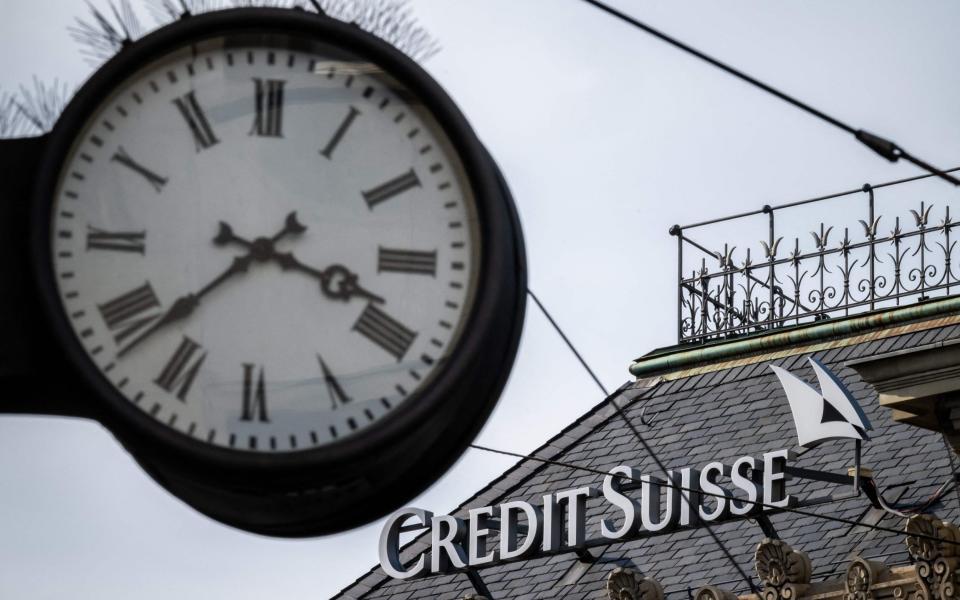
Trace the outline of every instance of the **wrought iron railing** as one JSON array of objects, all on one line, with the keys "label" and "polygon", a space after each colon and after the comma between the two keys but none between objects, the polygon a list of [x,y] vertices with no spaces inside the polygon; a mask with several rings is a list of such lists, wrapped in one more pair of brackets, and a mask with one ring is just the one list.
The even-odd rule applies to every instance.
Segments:
[{"label": "wrought iron railing", "polygon": [[[958,237],[948,201],[960,197],[953,189],[945,202],[911,201],[912,206],[893,217],[881,215],[877,205],[882,199],[877,190],[932,177],[920,176],[777,206],[684,226],[673,226],[670,231],[678,240],[678,333],[680,343],[704,342],[885,308],[960,292],[960,270],[955,270]],[[698,236],[709,231],[701,228],[727,223],[738,227],[736,238],[743,236],[743,221],[760,216],[766,219],[765,230],[754,247],[724,243],[722,248],[693,240],[690,232],[696,228]],[[785,219],[785,212],[807,207],[822,213],[828,208],[820,203],[843,198],[846,204],[834,208],[838,218],[820,222],[809,234],[796,231],[794,221]],[[862,201],[850,196],[862,195]]]}]

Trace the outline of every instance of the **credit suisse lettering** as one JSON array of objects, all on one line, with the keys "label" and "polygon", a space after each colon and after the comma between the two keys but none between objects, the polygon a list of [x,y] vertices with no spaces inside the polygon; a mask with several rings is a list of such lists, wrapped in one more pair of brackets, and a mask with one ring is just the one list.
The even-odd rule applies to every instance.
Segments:
[{"label": "credit suisse lettering", "polygon": [[[449,515],[435,515],[419,508],[405,508],[393,514],[384,525],[379,542],[380,564],[386,574],[397,579],[407,579],[589,546],[591,540],[606,542],[665,532],[678,528],[789,507],[795,500],[786,493],[786,463],[794,456],[787,449],[764,453],[762,461],[750,456],[740,457],[730,465],[712,461],[701,469],[687,468],[669,471],[670,484],[660,478],[640,473],[630,466],[618,465],[604,477],[601,490],[589,485],[545,495],[537,503],[514,501],[469,510],[466,520]],[[402,564],[399,554],[401,532],[430,529],[430,552],[420,554],[412,564]],[[587,523],[586,514],[587,499],[601,496],[609,506],[610,514]],[[496,545],[489,540],[492,531],[500,532]]]}]

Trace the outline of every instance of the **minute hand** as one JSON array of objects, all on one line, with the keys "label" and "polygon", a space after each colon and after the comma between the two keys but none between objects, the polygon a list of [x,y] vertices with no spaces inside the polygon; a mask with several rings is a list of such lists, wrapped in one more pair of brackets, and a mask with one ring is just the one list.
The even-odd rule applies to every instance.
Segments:
[{"label": "minute hand", "polygon": [[152,325],[118,352],[118,357],[122,357],[158,330],[170,324],[188,317],[197,307],[203,297],[225,281],[235,275],[247,271],[253,259],[252,255],[236,256],[228,268],[206,285],[196,292],[187,294],[176,299],[171,306],[169,310],[165,313]]},{"label": "minute hand", "polygon": [[301,262],[291,253],[274,253],[273,257],[284,270],[296,270],[310,275],[320,281],[322,293],[328,298],[343,301],[348,301],[353,297],[360,297],[376,303],[385,303],[384,299],[360,286],[358,282],[358,276],[341,264],[334,264],[322,270],[317,269]]}]

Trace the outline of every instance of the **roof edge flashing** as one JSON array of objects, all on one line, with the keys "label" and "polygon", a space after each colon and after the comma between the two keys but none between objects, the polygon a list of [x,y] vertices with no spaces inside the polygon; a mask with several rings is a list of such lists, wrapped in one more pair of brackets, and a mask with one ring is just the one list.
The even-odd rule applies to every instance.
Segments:
[{"label": "roof edge flashing", "polygon": [[960,295],[907,307],[898,307],[837,320],[817,322],[794,328],[687,349],[677,346],[671,351],[637,359],[629,367],[630,374],[638,378],[648,377],[690,367],[703,365],[735,357],[739,358],[749,355],[801,344],[806,344],[833,338],[841,338],[899,324],[960,312]]}]

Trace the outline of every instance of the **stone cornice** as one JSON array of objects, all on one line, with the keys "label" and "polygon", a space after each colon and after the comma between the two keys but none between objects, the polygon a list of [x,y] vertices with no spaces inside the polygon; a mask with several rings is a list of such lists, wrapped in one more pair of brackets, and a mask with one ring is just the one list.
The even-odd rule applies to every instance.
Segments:
[{"label": "stone cornice", "polygon": [[889,567],[881,562],[855,557],[849,563],[842,578],[811,583],[812,565],[806,553],[792,548],[784,541],[765,539],[758,545],[755,554],[755,568],[762,585],[760,594],[737,595],[718,586],[707,585],[696,591],[695,600],[872,600],[888,599],[899,600],[951,600],[960,596],[960,578],[957,571],[960,566],[960,528],[930,515],[916,515],[907,519],[905,545],[912,562],[909,566]]}]

